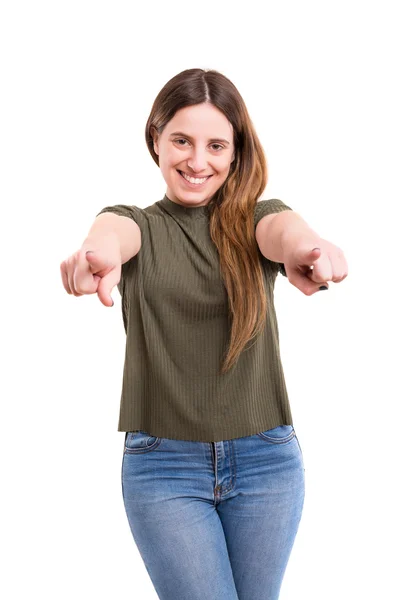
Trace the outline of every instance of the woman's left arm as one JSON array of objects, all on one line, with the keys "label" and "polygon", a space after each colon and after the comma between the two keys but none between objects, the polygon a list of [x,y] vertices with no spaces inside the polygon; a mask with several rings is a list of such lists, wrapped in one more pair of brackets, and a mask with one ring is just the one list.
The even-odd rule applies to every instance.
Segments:
[{"label": "woman's left arm", "polygon": [[287,210],[282,212],[275,214],[268,224],[265,234],[263,246],[263,254],[271,260],[284,264],[289,282],[305,294],[309,296],[318,291],[323,284],[328,287],[328,280],[338,284],[348,276],[348,266],[343,251],[337,246],[327,240],[323,239],[314,231],[308,225],[299,214],[291,210]]}]

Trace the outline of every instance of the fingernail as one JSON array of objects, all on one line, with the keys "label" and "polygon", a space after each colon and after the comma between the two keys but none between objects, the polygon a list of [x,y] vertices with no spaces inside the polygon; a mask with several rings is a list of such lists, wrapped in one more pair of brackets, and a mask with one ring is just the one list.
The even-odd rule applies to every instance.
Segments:
[{"label": "fingernail", "polygon": [[88,251],[87,250],[86,255],[90,253],[93,253],[95,251]]},{"label": "fingernail", "polygon": [[326,286],[320,286],[319,289],[319,290],[323,291],[321,290],[326,290],[330,289]]}]

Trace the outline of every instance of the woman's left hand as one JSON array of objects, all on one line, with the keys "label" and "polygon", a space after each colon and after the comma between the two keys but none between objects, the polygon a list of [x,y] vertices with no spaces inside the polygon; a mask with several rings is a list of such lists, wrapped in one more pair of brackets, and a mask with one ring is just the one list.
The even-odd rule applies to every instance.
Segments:
[{"label": "woman's left hand", "polygon": [[344,280],[348,274],[348,266],[343,252],[339,247],[328,241],[320,238],[317,242],[309,242],[309,239],[305,239],[304,242],[297,240],[295,245],[288,244],[284,249],[284,257],[283,261],[289,282],[296,287],[306,295],[310,296],[319,290],[320,286],[324,285],[329,288],[328,281],[338,283]]}]

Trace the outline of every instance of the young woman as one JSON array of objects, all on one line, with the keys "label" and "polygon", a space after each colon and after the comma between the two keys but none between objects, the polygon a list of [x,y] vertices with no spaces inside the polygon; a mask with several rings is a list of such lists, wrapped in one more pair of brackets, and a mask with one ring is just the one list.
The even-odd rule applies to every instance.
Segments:
[{"label": "young woman", "polygon": [[144,131],[148,148],[168,187],[163,198],[145,209],[135,205],[115,205],[102,208],[80,250],[60,265],[65,289],[74,296],[97,292],[104,305],[112,306],[111,289],[117,284],[122,297],[122,315],[127,338],[118,431],[125,431],[122,467],[122,493],[131,532],[159,597],[164,600],[247,599],[277,600],[301,517],[305,490],[304,461],[293,423],[280,355],[273,289],[279,271],[306,296],[328,287],[328,281],[341,282],[347,275],[347,264],[341,249],[318,236],[293,209],[278,199],[258,201],[267,183],[266,159],[241,95],[231,81],[215,70],[189,69],[175,76],[158,92]]}]

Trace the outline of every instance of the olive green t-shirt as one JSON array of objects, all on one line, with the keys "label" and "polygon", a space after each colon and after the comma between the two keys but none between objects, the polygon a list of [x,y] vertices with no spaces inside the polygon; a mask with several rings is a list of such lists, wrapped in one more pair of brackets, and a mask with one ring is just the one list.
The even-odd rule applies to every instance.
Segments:
[{"label": "olive green t-shirt", "polygon": [[[218,251],[210,236],[208,206],[185,207],[172,201],[166,196],[147,208],[127,205],[106,206],[98,214],[109,212],[132,218],[141,229],[141,247],[138,253],[123,265],[119,285],[126,342],[118,431],[143,430],[156,437],[208,442],[226,440],[255,434],[284,424],[293,425],[280,354],[278,328],[274,304],[274,283],[279,272],[286,276],[284,265],[269,260],[258,251],[263,268],[267,302],[266,324],[260,335],[243,350],[236,364],[225,374],[220,374],[222,359],[229,343],[230,327],[227,292],[221,276]],[[254,214],[254,228],[264,215],[292,209],[278,199],[258,201]]]}]

